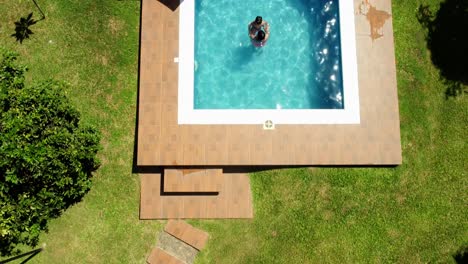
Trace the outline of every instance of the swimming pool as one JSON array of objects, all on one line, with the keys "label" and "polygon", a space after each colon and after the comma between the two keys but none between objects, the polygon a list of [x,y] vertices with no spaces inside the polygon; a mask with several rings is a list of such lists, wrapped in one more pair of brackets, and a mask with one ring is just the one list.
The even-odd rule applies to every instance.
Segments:
[{"label": "swimming pool", "polygon": [[[276,124],[351,124],[359,123],[359,107],[354,27],[354,11],[352,1],[324,0],[249,0],[241,1],[219,0],[183,1],[180,7],[179,57],[174,60],[179,63],[178,124],[263,124],[267,119]],[[270,23],[271,35],[266,46],[262,48],[253,47],[247,34],[247,26],[257,15],[262,15],[264,19]]]}]

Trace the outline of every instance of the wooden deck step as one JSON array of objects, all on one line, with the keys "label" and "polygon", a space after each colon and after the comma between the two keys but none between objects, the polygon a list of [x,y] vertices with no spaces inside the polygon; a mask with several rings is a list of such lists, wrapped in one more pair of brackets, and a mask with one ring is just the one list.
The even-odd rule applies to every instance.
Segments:
[{"label": "wooden deck step", "polygon": [[250,180],[248,175],[244,173],[223,173],[221,188],[217,195],[166,195],[161,192],[163,180],[158,172],[153,174],[140,174],[141,189],[140,208],[140,219],[227,219],[253,218],[254,212],[253,208],[252,193],[250,187]]},{"label": "wooden deck step", "polygon": [[181,169],[164,169],[164,192],[217,192],[221,189],[222,177],[222,169],[204,169],[198,170],[189,169],[191,170]]},{"label": "wooden deck step", "polygon": [[195,228],[187,223],[183,221],[177,220],[169,220],[167,224],[163,230],[168,233],[190,245],[196,249],[199,250],[203,249],[208,239],[209,235],[205,232],[199,229]]},{"label": "wooden deck step", "polygon": [[185,264],[185,263],[169,254],[163,250],[159,248],[155,247],[150,254],[150,255],[147,259],[147,263],[150,264]]}]

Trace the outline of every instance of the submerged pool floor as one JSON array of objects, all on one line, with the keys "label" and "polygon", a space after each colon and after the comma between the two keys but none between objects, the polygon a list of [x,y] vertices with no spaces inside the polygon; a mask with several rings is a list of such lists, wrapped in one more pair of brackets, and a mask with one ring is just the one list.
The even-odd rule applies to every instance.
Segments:
[{"label": "submerged pool floor", "polygon": [[[242,1],[222,0],[197,0],[195,10],[195,64],[194,109],[343,109],[343,94],[338,7],[338,0],[246,0]],[[248,34],[248,24],[260,14],[270,25],[271,35],[265,47],[256,49],[251,43]]]}]

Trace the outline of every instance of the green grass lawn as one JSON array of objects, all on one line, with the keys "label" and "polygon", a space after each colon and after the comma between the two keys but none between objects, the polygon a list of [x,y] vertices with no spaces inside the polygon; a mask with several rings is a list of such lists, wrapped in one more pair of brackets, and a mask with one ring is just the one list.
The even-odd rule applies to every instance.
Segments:
[{"label": "green grass lawn", "polygon": [[[255,218],[251,220],[190,221],[196,225],[210,232],[211,238],[206,249],[200,254],[197,263],[323,263],[401,262],[406,263],[453,262],[453,254],[468,243],[467,204],[467,150],[465,137],[468,121],[467,96],[445,99],[445,87],[431,61],[425,40],[425,32],[416,19],[417,6],[423,3],[436,10],[441,0],[393,1],[393,21],[394,25],[403,156],[403,165],[396,168],[326,168],[277,170],[252,174],[251,178],[255,207]],[[131,172],[132,166],[137,84],[138,40],[140,2],[135,0],[84,0],[76,1],[42,0],[38,1],[48,18],[31,27],[35,34],[20,45],[10,36],[14,30],[13,22],[32,11],[40,18],[31,0],[0,1],[0,44],[20,52],[22,62],[31,67],[27,77],[31,80],[40,80],[52,77],[72,83],[68,95],[82,113],[83,121],[95,125],[103,134],[103,149],[99,155],[103,164],[94,177],[92,189],[80,203],[68,209],[61,217],[50,222],[49,232],[42,235],[40,243],[47,243],[46,249],[29,263],[143,263],[145,256],[156,242],[156,237],[164,222],[139,220],[139,178]]]}]

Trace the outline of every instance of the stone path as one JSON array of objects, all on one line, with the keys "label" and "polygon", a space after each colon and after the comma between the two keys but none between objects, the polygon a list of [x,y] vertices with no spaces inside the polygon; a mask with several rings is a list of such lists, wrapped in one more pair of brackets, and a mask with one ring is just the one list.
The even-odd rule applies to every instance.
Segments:
[{"label": "stone path", "polygon": [[158,245],[159,248],[180,260],[186,263],[193,263],[196,257],[198,250],[194,248],[175,237],[165,232],[161,232],[159,236]]},{"label": "stone path", "polygon": [[207,233],[190,225],[183,221],[170,220],[164,229],[164,231],[160,233],[157,246],[152,251],[147,259],[147,263],[152,264],[158,263],[159,264],[189,264],[193,263],[199,251],[203,249],[209,237]]}]

